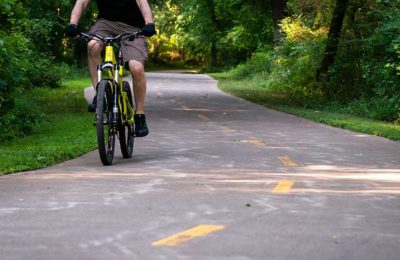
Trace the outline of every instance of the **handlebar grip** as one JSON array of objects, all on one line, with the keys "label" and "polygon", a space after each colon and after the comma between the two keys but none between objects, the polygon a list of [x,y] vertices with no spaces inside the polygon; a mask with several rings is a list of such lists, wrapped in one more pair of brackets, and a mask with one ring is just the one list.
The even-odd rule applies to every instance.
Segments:
[{"label": "handlebar grip", "polygon": [[128,41],[133,41],[141,35],[142,35],[141,32],[142,34],[142,30],[140,30],[134,33],[130,36],[126,38]]}]

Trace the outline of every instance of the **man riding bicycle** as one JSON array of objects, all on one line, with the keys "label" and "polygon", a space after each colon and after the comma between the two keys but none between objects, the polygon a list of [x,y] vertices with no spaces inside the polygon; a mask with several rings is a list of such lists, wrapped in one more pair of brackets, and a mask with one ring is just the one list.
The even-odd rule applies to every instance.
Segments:
[{"label": "man riding bicycle", "polygon": [[[156,33],[152,12],[147,0],[120,0],[116,1],[106,0],[96,0],[98,9],[98,15],[97,20],[90,30],[90,32],[105,37],[105,36],[138,31],[141,27],[142,35],[150,37]],[[140,137],[147,136],[149,133],[144,112],[144,106],[147,86],[144,70],[144,64],[148,57],[147,44],[145,37],[137,37],[134,41],[124,40],[121,44],[121,49],[126,67],[128,68],[132,75],[133,81],[133,86],[136,110],[135,115],[135,136]],[[101,51],[103,47],[99,41],[91,40],[88,44],[88,65],[92,83],[94,87],[98,84],[97,67],[101,62]],[[67,29],[67,35],[71,37],[76,37],[80,32],[78,25],[80,18],[90,1],[91,0],[77,0],[71,14],[70,23]],[[95,112],[96,108],[96,100],[94,99],[92,104],[88,108],[88,112]]]}]

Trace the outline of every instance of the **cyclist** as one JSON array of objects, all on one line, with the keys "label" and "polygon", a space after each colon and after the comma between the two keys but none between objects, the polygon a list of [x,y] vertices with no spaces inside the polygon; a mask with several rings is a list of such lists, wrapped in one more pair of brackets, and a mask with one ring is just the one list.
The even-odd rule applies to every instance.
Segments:
[{"label": "cyclist", "polygon": [[[140,27],[143,35],[148,37],[153,36],[156,32],[152,12],[147,0],[120,0],[116,1],[106,0],[96,0],[98,9],[98,13],[97,20],[90,30],[91,33],[97,34],[103,37],[128,32],[133,32],[138,31]],[[144,137],[149,133],[144,112],[144,107],[147,85],[144,70],[144,64],[148,57],[146,37],[140,37],[132,41],[124,40],[121,45],[121,49],[126,67],[128,68],[132,75],[133,80],[135,104],[136,109],[135,118],[135,136]],[[93,86],[96,86],[98,82],[97,73],[97,67],[101,61],[101,52],[102,48],[101,43],[95,40],[91,40],[88,44],[88,66]],[[70,23],[67,28],[66,32],[67,36],[76,37],[80,31],[78,28],[79,21],[82,14],[91,0],[77,0],[71,14]],[[95,112],[96,108],[96,100],[94,99],[92,104],[88,108],[88,112]]]}]

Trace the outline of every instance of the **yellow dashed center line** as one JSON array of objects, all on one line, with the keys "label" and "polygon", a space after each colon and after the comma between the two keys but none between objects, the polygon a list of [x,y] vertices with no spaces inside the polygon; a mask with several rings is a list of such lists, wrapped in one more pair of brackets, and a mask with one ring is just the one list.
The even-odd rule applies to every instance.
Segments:
[{"label": "yellow dashed center line", "polygon": [[211,233],[224,229],[226,227],[219,225],[200,225],[196,227],[195,227],[168,237],[164,239],[159,240],[152,243],[153,246],[177,246],[195,238],[203,237]]},{"label": "yellow dashed center line", "polygon": [[281,180],[283,181],[279,181],[275,188],[271,191],[274,193],[288,193],[291,189],[294,184],[294,182],[289,180]]},{"label": "yellow dashed center line", "polygon": [[248,143],[261,147],[265,147],[266,146],[266,142],[264,140],[256,139],[250,139],[252,140],[248,140]]},{"label": "yellow dashed center line", "polygon": [[296,167],[297,165],[297,163],[296,163],[289,158],[288,156],[283,156],[285,157],[278,157],[278,158],[285,166],[292,167]]}]

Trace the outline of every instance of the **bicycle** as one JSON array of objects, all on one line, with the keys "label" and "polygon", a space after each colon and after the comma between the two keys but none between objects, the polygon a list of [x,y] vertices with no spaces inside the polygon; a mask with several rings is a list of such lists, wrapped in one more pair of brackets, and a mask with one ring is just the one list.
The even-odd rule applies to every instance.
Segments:
[{"label": "bicycle", "polygon": [[[124,33],[113,37],[111,36],[103,37],[99,35],[90,33],[80,33],[79,37],[89,41],[93,39],[99,40],[105,47],[104,62],[98,66],[98,83],[96,87],[96,117],[95,121],[97,138],[99,155],[103,165],[111,165],[114,159],[115,141],[116,134],[119,139],[121,151],[123,158],[132,158],[134,142],[134,117],[135,111],[133,107],[132,95],[130,86],[128,82],[123,80],[124,67],[122,53],[120,49],[122,40],[126,39],[133,40],[140,35],[140,31],[132,33]],[[116,44],[118,55],[117,59],[114,50]],[[107,72],[108,77],[103,79],[103,72]]]}]

